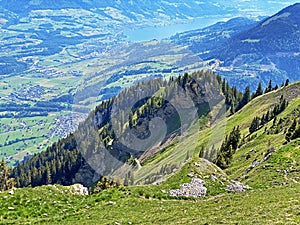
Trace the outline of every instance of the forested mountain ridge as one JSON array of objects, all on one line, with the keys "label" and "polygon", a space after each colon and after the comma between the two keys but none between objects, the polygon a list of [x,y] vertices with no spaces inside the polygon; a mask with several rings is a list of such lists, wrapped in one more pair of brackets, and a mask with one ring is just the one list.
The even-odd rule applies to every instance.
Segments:
[{"label": "forested mountain ridge", "polygon": [[[110,173],[132,159],[141,157],[145,160],[152,157],[157,151],[144,157],[144,154],[154,146],[163,145],[171,138],[182,135],[189,126],[200,117],[206,117],[212,108],[223,99],[226,108],[232,112],[241,108],[249,101],[245,96],[250,97],[250,92],[246,90],[244,94],[237,91],[236,87],[229,87],[228,83],[220,77],[208,72],[202,71],[191,75],[186,74],[182,77],[172,78],[168,81],[161,79],[156,79],[143,82],[122,92],[116,97],[101,103],[78,128],[76,132],[52,145],[44,152],[35,155],[30,159],[14,168],[13,175],[17,180],[18,186],[22,187],[30,185],[35,186],[50,183],[70,184],[76,182],[80,182],[88,185],[100,179],[101,175]],[[158,136],[151,141],[143,144],[139,141],[135,144],[124,140],[135,140],[135,136],[141,141],[158,132],[158,130],[151,130],[151,119],[160,117],[166,125],[165,135]],[[113,156],[110,164],[105,163],[94,170],[96,157],[107,159]],[[189,114],[182,113],[184,108],[188,106]],[[192,105],[187,105],[188,101],[192,101]],[[118,135],[123,133],[127,135],[123,137]],[[126,109],[133,104],[133,109]],[[171,100],[175,97],[176,103]],[[187,96],[183,98],[178,96]]]},{"label": "forested mountain ridge", "polygon": [[[174,137],[183,135],[188,126],[192,125],[193,118],[208,118],[209,112],[223,99],[228,114],[233,114],[241,109],[251,100],[265,93],[278,89],[278,87],[272,87],[271,80],[269,87],[263,92],[260,84],[251,97],[250,87],[246,88],[244,93],[237,91],[236,87],[230,87],[228,83],[219,76],[203,71],[190,75],[186,74],[182,77],[172,78],[168,81],[161,79],[156,79],[144,82],[122,92],[116,97],[101,103],[78,128],[76,132],[52,145],[44,152],[35,155],[30,159],[14,168],[12,175],[16,180],[18,186],[22,187],[31,186],[37,186],[50,183],[58,183],[66,185],[78,182],[89,185],[98,180],[105,174],[111,174],[126,164],[131,165],[137,165],[134,159],[138,159],[141,163],[145,162],[166,149],[166,147],[174,142]],[[187,99],[191,99],[196,108],[188,106],[191,113],[195,110],[196,115],[187,114],[192,120],[184,118],[178,109],[186,103]],[[164,135],[153,128],[150,121],[157,117],[161,118],[167,126]],[[176,95],[182,87],[184,91],[183,96],[190,96],[184,99],[176,98],[177,103],[173,106],[169,100]],[[266,122],[272,119],[286,107],[284,102],[281,110],[276,110],[266,118]],[[148,143],[141,141],[156,133],[160,135]],[[146,178],[145,182],[152,183],[157,179],[157,174]],[[218,160],[210,159],[222,167],[222,154]],[[207,150],[203,155],[215,155]],[[155,150],[151,147],[160,145],[161,147]],[[102,162],[103,158],[111,162],[109,163]],[[215,83],[210,89],[207,84]],[[128,105],[133,104],[133,108],[128,109]],[[136,136],[140,141],[134,142]],[[145,90],[139,93],[135,90]],[[173,164],[174,169],[179,165]],[[288,98],[294,99],[295,95]],[[135,102],[130,102],[131,97]],[[159,125],[156,129],[162,129]],[[225,167],[229,165],[228,161]]]}]

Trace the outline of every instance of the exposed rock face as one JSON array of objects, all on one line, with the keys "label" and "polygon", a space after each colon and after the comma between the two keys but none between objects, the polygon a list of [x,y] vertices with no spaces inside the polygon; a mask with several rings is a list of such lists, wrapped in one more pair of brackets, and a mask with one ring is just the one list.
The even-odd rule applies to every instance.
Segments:
[{"label": "exposed rock face", "polygon": [[243,192],[247,189],[249,189],[251,188],[247,185],[245,185],[240,182],[232,180],[231,182],[232,182],[229,186],[228,184],[225,190],[235,192]]},{"label": "exposed rock face", "polygon": [[74,194],[81,195],[86,195],[90,194],[88,192],[88,188],[83,186],[82,184],[73,184],[75,185],[71,185],[70,188],[70,192]]},{"label": "exposed rock face", "polygon": [[194,198],[202,197],[206,195],[207,188],[205,186],[204,188],[205,183],[203,180],[194,177],[190,183],[188,183],[182,184],[180,188],[175,190],[171,190],[168,192],[170,196],[175,196],[196,197]]},{"label": "exposed rock face", "polygon": [[72,181],[73,184],[79,183],[84,185],[85,186],[89,186],[93,183],[99,180],[100,180],[100,175],[99,175],[86,163],[84,163],[75,175],[75,176]]}]

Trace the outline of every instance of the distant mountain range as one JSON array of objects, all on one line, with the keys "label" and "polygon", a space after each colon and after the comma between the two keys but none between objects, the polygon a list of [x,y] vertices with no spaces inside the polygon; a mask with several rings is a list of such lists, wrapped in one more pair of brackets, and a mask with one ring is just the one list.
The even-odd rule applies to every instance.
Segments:
[{"label": "distant mountain range", "polygon": [[220,59],[228,61],[225,63],[231,62],[238,56],[244,54],[272,55],[282,52],[289,53],[295,53],[300,52],[300,3],[287,7],[278,13],[268,18],[267,18],[251,29],[242,32],[231,38],[225,46],[218,51],[218,55],[220,55]]},{"label": "distant mountain range", "polygon": [[93,9],[101,13],[102,9],[110,8],[124,16],[137,20],[141,17],[152,18],[159,15],[174,18],[185,18],[188,16],[196,17],[202,14],[208,15],[211,14],[222,14],[230,12],[237,12],[237,9],[226,4],[215,4],[222,1],[214,1],[216,2],[206,1],[202,2],[185,0],[181,1],[175,0],[170,0],[164,1],[160,0],[156,1],[147,0],[139,1],[125,0],[127,1],[117,0],[74,0],[70,1],[64,0],[55,2],[48,0],[33,1],[29,0],[20,1],[14,0],[2,0],[0,2],[3,8],[22,15],[26,14],[33,10],[44,10],[49,9],[53,10],[66,9],[84,9],[89,10]]},{"label": "distant mountain range", "polygon": [[300,74],[300,3],[288,7],[273,16],[267,18],[256,24],[252,21],[244,19],[235,19],[231,20],[226,23],[220,23],[205,29],[188,32],[173,37],[172,39],[175,43],[188,44],[191,51],[199,55],[205,61],[207,61],[209,66],[239,86],[243,86],[242,83],[247,84],[255,82],[262,81],[266,84],[270,78],[276,83],[281,83],[283,80],[288,79],[295,81],[299,80]]}]

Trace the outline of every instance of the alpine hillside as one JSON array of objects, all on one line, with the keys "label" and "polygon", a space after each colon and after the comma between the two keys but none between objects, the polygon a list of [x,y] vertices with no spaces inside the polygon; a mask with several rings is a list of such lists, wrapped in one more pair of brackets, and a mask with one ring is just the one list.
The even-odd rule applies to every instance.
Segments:
[{"label": "alpine hillside", "polygon": [[[210,125],[205,129],[187,136],[179,145],[188,147],[191,140],[196,140],[199,147],[185,163],[182,168],[173,173],[167,180],[157,185],[146,185],[129,187],[116,185],[103,180],[94,188],[94,194],[88,195],[77,195],[71,188],[58,185],[51,185],[33,188],[24,188],[0,193],[2,203],[0,207],[1,214],[0,221],[5,224],[9,222],[17,223],[21,222],[49,224],[91,224],[115,223],[170,224],[183,223],[188,224],[203,223],[266,223],[279,223],[292,224],[300,222],[297,213],[300,203],[295,196],[299,193],[299,145],[300,137],[299,104],[299,82],[256,96],[238,112],[222,120]],[[240,134],[237,149],[234,151],[227,168],[221,169],[208,160],[212,149],[219,149],[218,155],[225,157],[228,151],[222,152],[222,145],[229,140],[232,132],[238,130]],[[206,194],[202,199],[184,196],[170,196],[170,190],[178,189],[181,184],[195,181],[200,178],[205,186]],[[209,143],[209,133],[223,126],[225,121],[227,125],[224,139],[213,143]],[[171,144],[166,150],[143,165],[144,168],[163,160],[173,149]],[[256,120],[260,121],[255,129],[251,128]],[[180,148],[184,153],[189,152],[189,148]],[[42,192],[44,195],[36,194]]]}]

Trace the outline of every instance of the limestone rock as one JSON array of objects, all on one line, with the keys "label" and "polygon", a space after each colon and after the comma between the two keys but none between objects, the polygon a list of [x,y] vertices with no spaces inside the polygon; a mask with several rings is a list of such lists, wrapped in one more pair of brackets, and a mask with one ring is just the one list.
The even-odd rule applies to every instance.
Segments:
[{"label": "limestone rock", "polygon": [[180,188],[175,190],[171,190],[168,192],[170,196],[175,196],[196,197],[194,198],[202,197],[206,195],[207,188],[203,186],[205,185],[205,183],[202,179],[196,178],[194,177],[190,183],[188,183],[182,184]]},{"label": "limestone rock", "polygon": [[73,184],[75,185],[71,185],[70,188],[70,192],[74,194],[81,195],[86,195],[90,194],[88,192],[88,188],[83,186],[82,184]]},{"label": "limestone rock", "polygon": [[226,189],[224,190],[235,192],[243,192],[247,189],[249,189],[251,188],[247,185],[245,185],[240,182],[232,180],[231,182],[232,182],[231,184],[227,185]]}]

